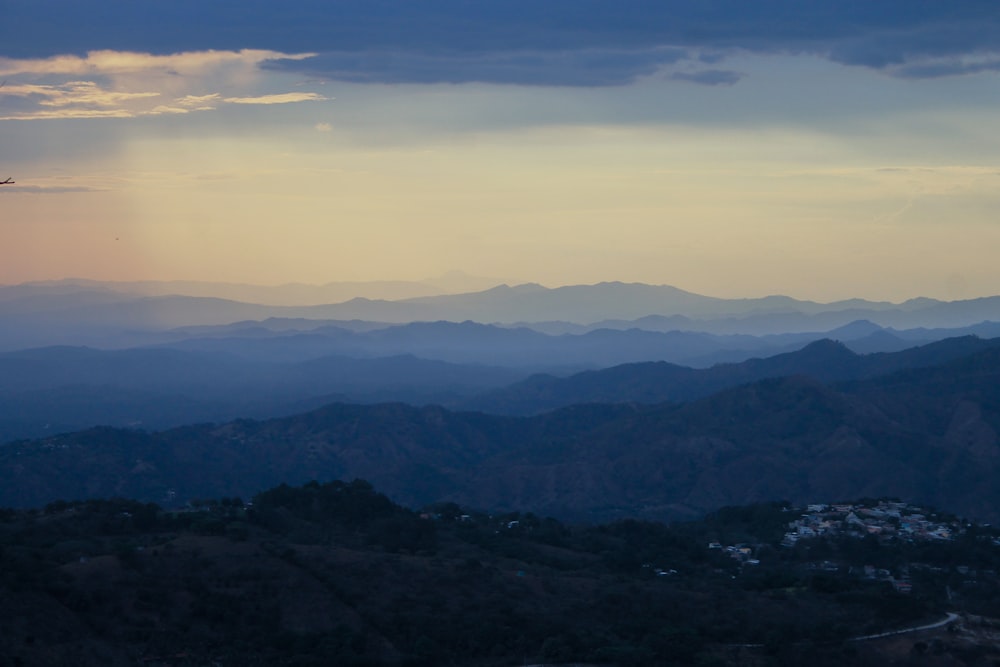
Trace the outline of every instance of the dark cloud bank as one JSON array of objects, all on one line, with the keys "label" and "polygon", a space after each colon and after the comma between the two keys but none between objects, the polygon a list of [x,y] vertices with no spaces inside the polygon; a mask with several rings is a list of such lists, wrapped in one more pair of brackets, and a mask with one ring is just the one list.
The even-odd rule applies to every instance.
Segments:
[{"label": "dark cloud bank", "polygon": [[274,66],[338,80],[389,83],[408,82],[427,83],[481,81],[499,83],[592,86],[625,84],[664,65],[683,63],[685,68],[673,78],[712,85],[735,83],[741,75],[712,64],[734,49],[760,53],[812,53],[849,65],[876,68],[901,77],[936,77],[1000,69],[1000,31],[1000,4],[994,0],[685,0],[633,0],[625,3],[602,0],[427,0],[420,2],[405,0],[176,0],[166,1],[104,0],[87,4],[74,0],[33,0],[6,4],[0,30],[0,54],[12,57],[42,57],[59,53],[112,49],[167,53],[191,50],[256,48],[322,54],[314,59],[278,63]]}]

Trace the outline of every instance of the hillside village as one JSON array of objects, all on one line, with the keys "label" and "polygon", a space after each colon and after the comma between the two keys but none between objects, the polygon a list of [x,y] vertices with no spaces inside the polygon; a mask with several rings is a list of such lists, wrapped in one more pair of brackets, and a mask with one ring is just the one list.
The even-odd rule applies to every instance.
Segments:
[{"label": "hillside village", "polygon": [[[831,555],[815,559],[808,556],[814,542],[857,538],[873,540],[878,545],[913,545],[954,542],[974,526],[955,517],[943,516],[915,505],[891,500],[872,500],[852,503],[810,504],[805,509],[783,508],[783,512],[792,513],[801,512],[800,517],[789,521],[780,545],[786,549],[798,551],[804,558],[803,564],[811,571],[837,576],[842,575],[857,579],[887,582],[898,593],[908,594],[912,592],[911,571],[932,571],[939,574],[950,571],[961,576],[962,586],[976,588],[987,580],[996,580],[996,571],[988,569],[980,572],[963,563],[944,568],[919,562],[901,562],[894,565],[844,562]],[[711,541],[707,549],[729,556],[743,569],[761,565],[761,555],[769,550],[766,544],[737,544],[725,546],[719,541]],[[1000,538],[993,535],[979,535],[977,539],[989,541],[993,547],[1000,547]],[[826,553],[820,547],[816,553]],[[665,571],[657,569],[657,575]]]},{"label": "hillside village", "polygon": [[880,500],[869,503],[847,504],[810,504],[801,518],[789,522],[788,529],[781,544],[787,547],[793,546],[801,539],[822,536],[843,535],[860,537],[874,535],[882,539],[896,538],[906,540],[949,540],[963,531],[962,525],[957,519],[943,520],[930,516],[921,508],[904,502]]},{"label": "hillside village", "polygon": [[[881,544],[891,540],[898,540],[908,543],[927,540],[950,541],[965,533],[965,526],[959,519],[951,517],[943,518],[920,507],[897,501],[879,500],[866,502],[829,504],[810,504],[803,510],[799,508],[783,508],[783,512],[791,513],[802,512],[800,518],[787,522],[787,530],[780,542],[781,546],[791,548],[804,540],[828,537],[847,537],[862,538],[873,535]],[[755,565],[760,563],[753,556],[755,548],[745,544],[724,546],[721,542],[713,541],[708,544],[709,550],[721,550],[743,564]],[[995,540],[996,545],[1000,546],[1000,540]]]}]

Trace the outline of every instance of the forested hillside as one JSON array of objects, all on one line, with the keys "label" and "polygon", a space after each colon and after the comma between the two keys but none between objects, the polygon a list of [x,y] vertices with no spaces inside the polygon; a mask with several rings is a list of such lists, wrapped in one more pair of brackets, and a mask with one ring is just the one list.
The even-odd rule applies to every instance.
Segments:
[{"label": "forested hillside", "polygon": [[[887,648],[876,642],[845,642],[852,637],[931,623],[949,611],[1000,616],[1000,553],[995,530],[966,527],[952,517],[893,503],[954,528],[951,539],[878,538],[845,524],[843,531],[782,547],[782,535],[803,512],[778,503],[720,510],[699,521],[672,525],[631,521],[578,527],[528,513],[482,514],[446,502],[416,511],[395,505],[364,481],[277,487],[248,499],[203,500],[179,512],[125,499],[51,503],[43,509],[0,512],[0,652],[11,665],[380,665],[457,665],[505,667],[530,662],[641,665],[885,665]],[[968,665],[988,665],[992,652],[971,629],[952,633],[936,651]],[[927,634],[907,637],[915,661],[931,645]],[[859,514],[876,501],[851,505]]]}]

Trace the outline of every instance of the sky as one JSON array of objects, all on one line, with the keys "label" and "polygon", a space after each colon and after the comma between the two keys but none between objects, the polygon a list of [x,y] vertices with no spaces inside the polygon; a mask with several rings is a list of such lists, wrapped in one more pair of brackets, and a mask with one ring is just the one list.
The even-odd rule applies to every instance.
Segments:
[{"label": "sky", "polygon": [[615,281],[667,284],[714,297],[750,297],[778,294],[823,301],[854,297],[899,301],[919,296],[956,300],[1000,293],[1000,4],[992,0],[616,0],[197,0],[0,0],[0,178],[15,181],[0,187],[0,284],[75,277],[105,280],[200,280],[265,284],[428,279],[451,271],[550,286]]}]

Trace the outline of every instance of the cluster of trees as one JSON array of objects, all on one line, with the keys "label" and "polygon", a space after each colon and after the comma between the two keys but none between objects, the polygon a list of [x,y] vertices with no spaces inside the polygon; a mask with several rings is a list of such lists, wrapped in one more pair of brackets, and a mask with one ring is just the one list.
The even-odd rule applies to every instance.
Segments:
[{"label": "cluster of trees", "polygon": [[326,544],[336,539],[364,534],[364,544],[380,547],[390,552],[408,552],[433,551],[436,546],[436,524],[420,517],[414,512],[393,503],[364,480],[355,480],[349,483],[335,481],[323,484],[314,481],[294,488],[284,484],[255,496],[251,515],[252,521],[273,533],[284,536],[291,542],[306,544]]},{"label": "cluster of trees", "polygon": [[[248,664],[437,665],[509,665],[521,662],[584,662],[621,665],[742,664],[750,652],[759,664],[879,664],[879,658],[846,638],[932,619],[949,603],[983,614],[998,613],[1000,556],[992,530],[974,527],[952,543],[894,543],[848,537],[802,541],[790,550],[776,545],[790,515],[782,503],[723,509],[699,521],[669,525],[631,520],[599,525],[571,525],[525,512],[488,516],[446,502],[418,512],[396,505],[363,480],[271,488],[246,503],[238,498],[204,501],[183,511],[165,511],[154,505],[121,499],[51,504],[41,510],[0,510],[0,653],[30,664],[130,664],[181,664],[185,660]],[[866,565],[897,571],[908,564],[914,590],[906,595],[850,569]],[[742,564],[723,549],[708,549],[709,542],[748,544],[757,564]],[[834,561],[836,569],[816,567]]]}]

